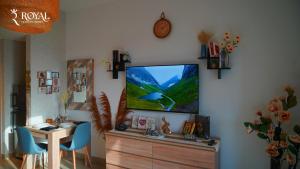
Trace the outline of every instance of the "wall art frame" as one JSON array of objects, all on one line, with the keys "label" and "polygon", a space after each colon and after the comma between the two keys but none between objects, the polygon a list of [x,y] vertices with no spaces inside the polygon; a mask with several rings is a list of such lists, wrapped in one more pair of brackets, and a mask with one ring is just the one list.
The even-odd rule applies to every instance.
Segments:
[{"label": "wall art frame", "polygon": [[[89,111],[91,106],[92,97],[94,94],[94,59],[76,59],[74,60],[68,60],[67,63],[67,89],[70,95],[69,99],[68,100],[68,109],[72,110],[76,110]],[[77,86],[76,81],[78,80],[74,80],[73,75],[74,70],[78,68],[85,68],[86,72],[85,73],[84,79],[85,83],[84,84],[86,88],[86,98],[85,102],[74,102],[74,93],[78,89],[74,87]]]}]

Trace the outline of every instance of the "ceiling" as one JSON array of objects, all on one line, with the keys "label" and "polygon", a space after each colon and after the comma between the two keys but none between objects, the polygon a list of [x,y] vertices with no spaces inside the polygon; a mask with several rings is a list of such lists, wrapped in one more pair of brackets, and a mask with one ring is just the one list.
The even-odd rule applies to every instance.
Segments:
[{"label": "ceiling", "polygon": [[91,7],[97,5],[105,3],[114,0],[60,0],[60,7],[62,11],[67,12],[75,11]]}]

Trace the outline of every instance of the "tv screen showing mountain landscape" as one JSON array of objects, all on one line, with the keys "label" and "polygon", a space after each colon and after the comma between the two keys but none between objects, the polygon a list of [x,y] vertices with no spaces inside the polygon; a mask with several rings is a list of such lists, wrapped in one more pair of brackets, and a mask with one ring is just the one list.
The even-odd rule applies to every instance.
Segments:
[{"label": "tv screen showing mountain landscape", "polygon": [[132,109],[153,110],[158,111],[175,112],[194,113],[198,113],[199,94],[199,90],[198,64],[190,64],[188,65],[181,65],[159,66],[145,66],[127,67],[126,72],[126,78],[127,108]]}]

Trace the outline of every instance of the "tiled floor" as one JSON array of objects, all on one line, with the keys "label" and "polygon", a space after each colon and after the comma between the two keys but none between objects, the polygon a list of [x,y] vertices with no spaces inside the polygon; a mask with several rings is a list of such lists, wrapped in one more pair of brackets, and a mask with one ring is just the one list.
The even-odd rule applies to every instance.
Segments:
[{"label": "tiled floor", "polygon": [[[0,169],[19,169],[22,161],[15,158],[4,159],[0,157]],[[94,158],[93,157],[92,162],[93,169],[105,169],[105,161],[101,159]],[[73,169],[72,158],[68,157],[62,160],[61,167],[59,168],[64,169]],[[76,158],[77,169],[89,169],[89,167],[86,167],[84,164],[84,160],[79,158]],[[43,168],[38,166],[35,168],[39,168],[41,169]],[[47,169],[47,165],[46,163],[45,169]]]}]

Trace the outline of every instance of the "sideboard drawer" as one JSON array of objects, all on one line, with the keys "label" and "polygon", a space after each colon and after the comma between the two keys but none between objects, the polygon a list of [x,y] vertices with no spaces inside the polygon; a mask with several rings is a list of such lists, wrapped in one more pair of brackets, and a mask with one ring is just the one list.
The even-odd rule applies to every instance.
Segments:
[{"label": "sideboard drawer", "polygon": [[158,160],[153,160],[153,169],[200,169],[197,167],[187,166],[179,164],[169,162]]},{"label": "sideboard drawer", "polygon": [[175,146],[171,145],[159,144],[153,144],[153,158],[161,160],[169,161],[170,162],[175,162],[192,166],[200,168],[210,169],[214,169],[216,166],[215,167],[216,156],[215,152],[198,149],[194,149],[190,148]]},{"label": "sideboard drawer", "polygon": [[152,157],[152,143],[150,142],[143,141],[131,139],[120,137],[108,136],[106,139],[106,149],[129,153],[146,157]]},{"label": "sideboard drawer", "polygon": [[135,169],[152,169],[152,159],[145,157],[138,156],[130,154],[118,152],[111,150],[106,149],[106,163],[122,167],[126,168]]},{"label": "sideboard drawer", "polygon": [[126,168],[119,167],[114,165],[106,164],[106,169],[124,169]]}]

